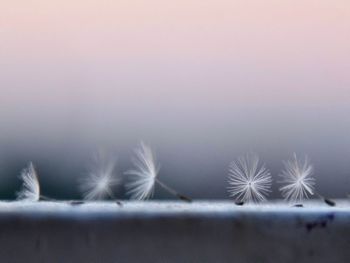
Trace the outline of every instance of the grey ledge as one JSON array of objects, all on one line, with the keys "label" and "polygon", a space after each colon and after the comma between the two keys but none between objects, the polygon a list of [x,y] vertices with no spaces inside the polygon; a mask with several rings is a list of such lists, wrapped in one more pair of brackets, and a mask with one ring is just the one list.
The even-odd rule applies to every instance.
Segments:
[{"label": "grey ledge", "polygon": [[343,200],[336,200],[337,206],[331,207],[324,203],[316,201],[306,202],[302,208],[279,202],[256,205],[236,206],[233,202],[225,201],[195,202],[191,203],[146,201],[142,202],[123,201],[119,205],[115,202],[98,202],[73,205],[67,202],[0,202],[0,262],[33,262],[66,263],[89,262],[93,263],[140,262],[164,263],[177,262],[222,262],[275,263],[350,262],[350,202]]}]

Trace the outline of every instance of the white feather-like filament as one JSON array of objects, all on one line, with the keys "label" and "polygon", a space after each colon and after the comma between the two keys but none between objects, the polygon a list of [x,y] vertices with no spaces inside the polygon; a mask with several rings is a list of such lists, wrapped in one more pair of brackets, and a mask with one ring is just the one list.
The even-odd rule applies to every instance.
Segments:
[{"label": "white feather-like filament", "polygon": [[38,179],[37,173],[34,166],[32,162],[30,162],[28,166],[29,167],[24,168],[21,173],[20,176],[21,180],[23,181],[22,188],[17,194],[19,200],[26,201],[32,201],[34,202],[39,200],[40,198],[40,185]]},{"label": "white feather-like filament", "polygon": [[280,188],[280,190],[284,198],[289,201],[294,203],[302,201],[304,198],[308,198],[308,195],[313,195],[314,191],[315,179],[312,177],[314,170],[306,155],[304,160],[298,159],[295,153],[293,155],[293,159],[283,163],[285,167],[280,176],[282,177],[281,183],[285,185]]},{"label": "white feather-like filament", "polygon": [[152,196],[154,191],[154,185],[157,179],[160,167],[156,162],[155,157],[150,147],[141,142],[139,148],[135,151],[136,157],[132,161],[136,168],[131,170],[126,171],[125,174],[130,175],[133,179],[128,183],[126,184],[127,194],[131,196],[132,199],[143,200],[148,198]]},{"label": "white feather-like filament", "polygon": [[91,200],[98,200],[103,199],[106,197],[114,198],[113,192],[112,188],[119,184],[120,184],[121,180],[115,176],[115,172],[116,160],[111,158],[107,158],[103,152],[99,152],[96,156],[86,177],[81,180],[79,187],[83,194],[84,199]]},{"label": "white feather-like filament", "polygon": [[272,181],[271,176],[269,171],[264,164],[259,165],[259,157],[255,154],[248,154],[245,156],[243,156],[237,159],[237,161],[232,162],[229,169],[228,184],[229,184],[228,191],[231,197],[233,197],[237,200],[245,202],[257,202],[265,200],[267,198],[265,196],[269,193]]}]

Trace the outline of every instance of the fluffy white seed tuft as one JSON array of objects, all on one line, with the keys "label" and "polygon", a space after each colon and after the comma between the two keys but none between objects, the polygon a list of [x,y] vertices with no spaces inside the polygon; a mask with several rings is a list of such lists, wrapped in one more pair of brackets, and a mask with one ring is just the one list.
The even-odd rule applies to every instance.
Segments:
[{"label": "fluffy white seed tuft", "polygon": [[150,147],[149,147],[142,142],[141,141],[139,149],[135,150],[136,157],[132,161],[136,169],[129,170],[124,173],[131,176],[130,182],[126,184],[127,194],[131,196],[132,199],[143,200],[148,198],[152,196],[154,191],[154,187],[160,167],[156,162],[155,157]]},{"label": "fluffy white seed tuft", "polygon": [[115,176],[116,160],[106,156],[103,152],[99,152],[95,157],[87,174],[86,178],[80,180],[79,188],[83,195],[85,200],[99,200],[103,199],[107,197],[114,198],[113,192],[112,188],[120,184],[121,180]]},{"label": "fluffy white seed tuft", "polygon": [[40,198],[40,187],[36,170],[32,162],[30,162],[28,166],[22,170],[21,174],[20,175],[21,180],[23,181],[22,188],[17,194],[18,200],[26,201],[30,201],[34,202],[39,200]]},{"label": "fluffy white seed tuft", "polygon": [[255,154],[248,154],[245,156],[241,156],[235,161],[230,164],[228,180],[229,187],[227,188],[229,193],[231,197],[233,197],[237,200],[245,202],[259,202],[264,200],[267,198],[265,196],[269,193],[272,181],[271,176],[269,170],[265,168],[265,164],[260,165],[259,161],[259,157]]},{"label": "fluffy white seed tuft", "polygon": [[307,195],[313,195],[314,191],[315,179],[312,177],[314,170],[307,157],[303,160],[298,159],[296,154],[294,152],[293,159],[285,162],[284,163],[285,168],[280,175],[282,179],[281,183],[285,185],[281,187],[280,190],[282,192],[282,196],[287,200],[293,203],[299,202],[306,198],[310,197]]}]

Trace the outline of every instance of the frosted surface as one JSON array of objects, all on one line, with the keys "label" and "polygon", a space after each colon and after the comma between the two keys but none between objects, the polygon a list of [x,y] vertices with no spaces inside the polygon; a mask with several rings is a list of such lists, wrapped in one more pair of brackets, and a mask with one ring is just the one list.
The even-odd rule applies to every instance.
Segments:
[{"label": "frosted surface", "polygon": [[101,213],[126,215],[127,214],[200,214],[206,215],[213,214],[220,215],[224,214],[247,213],[273,213],[284,214],[289,213],[294,214],[335,212],[340,213],[350,214],[350,201],[344,200],[336,200],[336,207],[327,206],[323,201],[316,201],[308,201],[304,202],[303,207],[295,207],[282,201],[260,204],[246,204],[242,206],[238,206],[229,201],[201,201],[189,203],[176,201],[120,201],[120,204],[113,201],[89,202],[75,204],[70,201],[46,202],[47,201],[33,202],[0,202],[0,213],[5,213],[20,212],[27,213],[31,212],[35,213],[74,214],[97,214]]}]

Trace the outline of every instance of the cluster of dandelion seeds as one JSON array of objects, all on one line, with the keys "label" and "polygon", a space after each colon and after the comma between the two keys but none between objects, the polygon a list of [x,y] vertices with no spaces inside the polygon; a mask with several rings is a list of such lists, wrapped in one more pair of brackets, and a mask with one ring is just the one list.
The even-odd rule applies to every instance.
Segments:
[{"label": "cluster of dandelion seeds", "polygon": [[[236,200],[237,204],[252,203],[257,203],[265,200],[271,190],[272,179],[270,171],[266,168],[265,163],[260,162],[258,155],[251,153],[240,157],[231,163],[229,167],[228,184],[227,190],[230,196]],[[168,192],[181,200],[191,202],[190,198],[180,194],[159,179],[160,164],[157,161],[154,153],[149,146],[142,142],[135,151],[135,155],[132,161],[134,168],[124,173],[129,176],[128,181],[125,185],[127,192],[131,199],[144,200],[152,197],[156,184]],[[304,159],[299,159],[294,152],[292,159],[284,162],[284,168],[280,174],[280,191],[285,200],[292,203],[299,203],[315,194],[322,199],[327,205],[334,206],[335,202],[322,196],[315,191],[315,180],[313,176],[314,169],[306,155]],[[108,197],[115,200],[113,189],[117,186],[121,184],[121,178],[116,175],[116,159],[111,157],[101,150],[95,156],[85,177],[79,181],[79,187],[85,200],[99,200]],[[20,178],[22,181],[22,188],[17,194],[18,200],[25,201],[39,201],[40,199],[53,200],[41,195],[39,182],[37,173],[31,161],[28,166],[21,171]]]},{"label": "cluster of dandelion seeds", "polygon": [[[229,186],[228,189],[230,196],[243,203],[246,202],[257,202],[264,201],[267,195],[270,191],[272,181],[270,173],[263,163],[259,167],[259,157],[255,154],[247,154],[247,155],[239,158],[230,165],[228,181]],[[299,203],[303,200],[314,194],[315,179],[313,177],[313,172],[314,170],[307,157],[303,160],[299,159],[294,152],[292,159],[284,162],[284,169],[279,176],[283,179],[279,183],[283,184],[279,189],[284,199],[291,203]],[[318,194],[319,197],[330,206],[334,206],[336,204],[332,200],[325,198]]]}]

